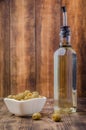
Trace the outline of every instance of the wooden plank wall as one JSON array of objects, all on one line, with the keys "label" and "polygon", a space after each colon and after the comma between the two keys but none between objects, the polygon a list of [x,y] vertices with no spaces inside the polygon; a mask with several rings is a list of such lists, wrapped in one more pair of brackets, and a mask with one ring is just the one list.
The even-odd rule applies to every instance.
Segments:
[{"label": "wooden plank wall", "polygon": [[10,3],[10,81],[11,93],[18,93],[25,90],[26,89],[35,90],[35,55],[35,0],[11,0]]},{"label": "wooden plank wall", "polygon": [[9,93],[10,93],[10,72],[9,74],[10,70],[10,55],[9,57],[10,53],[10,33],[9,35],[10,29],[10,19],[9,8],[10,10],[9,4],[9,0],[0,0],[0,97],[4,96]]},{"label": "wooden plank wall", "polygon": [[57,48],[59,43],[59,36],[60,18],[60,5],[59,1],[55,0],[36,0],[36,78],[36,87],[38,91],[44,95],[47,95],[48,97],[53,96],[53,54],[54,52]]},{"label": "wooden plank wall", "polygon": [[14,94],[22,91],[26,89],[29,89],[33,91],[36,90],[40,92],[40,94],[44,95],[48,97],[53,97],[53,55],[54,51],[58,48],[59,42],[59,32],[61,20],[60,14],[60,10],[61,4],[67,6],[68,14],[68,22],[71,27],[72,33],[72,44],[77,53],[78,59],[77,85],[78,91],[78,95],[86,97],[86,79],[85,81],[86,70],[85,65],[86,67],[86,57],[85,59],[86,46],[85,42],[86,42],[86,33],[85,29],[86,23],[86,17],[85,13],[86,9],[86,1],[84,0],[71,0],[73,1],[65,0],[61,0],[63,1],[57,0],[0,0],[0,97],[5,96],[6,96],[11,93]]}]

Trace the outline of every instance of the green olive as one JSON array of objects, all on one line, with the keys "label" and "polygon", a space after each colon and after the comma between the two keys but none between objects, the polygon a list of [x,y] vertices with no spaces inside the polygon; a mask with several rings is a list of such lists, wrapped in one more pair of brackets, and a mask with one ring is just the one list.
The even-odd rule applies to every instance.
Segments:
[{"label": "green olive", "polygon": [[24,98],[24,94],[22,93],[20,93],[16,95],[15,98],[16,100],[20,100]]},{"label": "green olive", "polygon": [[9,95],[7,98],[15,99],[16,95]]},{"label": "green olive", "polygon": [[34,94],[39,95],[39,92],[35,91],[31,93]]},{"label": "green olive", "polygon": [[40,96],[34,93],[33,95],[32,93],[32,98],[38,98]]},{"label": "green olive", "polygon": [[37,120],[39,120],[41,118],[41,114],[39,113],[35,113],[32,115],[32,119]]},{"label": "green olive", "polygon": [[32,92],[32,98],[38,98],[39,97],[39,93],[37,91],[33,91],[35,92]]},{"label": "green olive", "polygon": [[61,120],[61,115],[56,113],[52,114],[52,120],[56,122],[60,122]]},{"label": "green olive", "polygon": [[25,96],[29,93],[31,92],[29,90],[25,90],[24,92],[24,96]]},{"label": "green olive", "polygon": [[25,95],[24,100],[27,100],[29,98],[26,96]]},{"label": "green olive", "polygon": [[13,95],[8,95],[8,98],[13,98]]},{"label": "green olive", "polygon": [[25,96],[24,99],[25,100],[31,99],[33,97],[29,96]]},{"label": "green olive", "polygon": [[10,98],[21,101],[22,100],[27,100],[33,98],[38,98],[43,97],[38,94],[40,93],[36,91],[32,92],[28,91],[30,90],[25,90],[24,92],[14,95],[10,95],[6,98]]},{"label": "green olive", "polygon": [[27,94],[27,97],[31,97],[32,95],[31,91],[30,93]]}]

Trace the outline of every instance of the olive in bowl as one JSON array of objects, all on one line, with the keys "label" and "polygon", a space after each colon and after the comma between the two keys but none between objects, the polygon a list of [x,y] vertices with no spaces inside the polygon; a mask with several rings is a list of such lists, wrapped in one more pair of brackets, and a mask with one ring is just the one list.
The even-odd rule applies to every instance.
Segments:
[{"label": "olive in bowl", "polygon": [[[11,113],[16,115],[19,116],[24,116],[33,115],[31,114],[36,113],[42,111],[43,108],[46,101],[46,97],[42,96],[39,95],[37,98],[37,94],[34,99],[33,96],[31,98],[31,94],[28,96],[26,96],[28,93],[26,95],[24,92],[25,96],[22,94],[18,95],[15,95],[11,96],[11,95],[5,98],[4,97],[4,101],[10,113],[11,111]],[[26,97],[28,98],[25,98]]]}]

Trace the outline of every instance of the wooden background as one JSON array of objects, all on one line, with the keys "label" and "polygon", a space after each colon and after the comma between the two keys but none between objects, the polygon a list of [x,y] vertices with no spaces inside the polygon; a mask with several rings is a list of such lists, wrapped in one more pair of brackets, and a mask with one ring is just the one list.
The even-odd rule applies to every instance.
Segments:
[{"label": "wooden background", "polygon": [[68,22],[71,27],[72,35],[72,40],[71,38],[73,48],[74,48],[77,53],[78,61],[77,82],[78,96],[81,97],[86,97],[86,12],[86,0],[71,0],[73,1],[67,0],[13,0],[0,0],[0,97],[6,96],[11,93],[14,94],[22,91],[26,89],[29,89],[33,91],[36,90],[40,92],[40,94],[44,95],[48,97],[53,97],[53,57],[54,51],[58,48],[59,42],[59,34],[61,19],[60,15],[61,17],[60,9],[61,5],[65,5],[67,6],[68,16]]}]

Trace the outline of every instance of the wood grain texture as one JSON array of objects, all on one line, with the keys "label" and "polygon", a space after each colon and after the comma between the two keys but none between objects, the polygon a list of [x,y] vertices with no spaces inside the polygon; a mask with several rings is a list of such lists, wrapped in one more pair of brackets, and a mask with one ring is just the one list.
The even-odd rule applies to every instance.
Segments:
[{"label": "wood grain texture", "polygon": [[12,93],[20,92],[26,90],[24,89],[29,89],[34,90],[35,88],[35,26],[34,28],[35,20],[35,5],[34,0],[11,0],[10,3],[10,62],[11,66],[10,70],[11,74],[11,87]]},{"label": "wood grain texture", "polygon": [[10,19],[9,11],[10,7],[9,9],[9,0],[3,0],[5,1],[0,1],[0,97],[8,95],[10,92],[10,65],[9,67],[10,59],[10,37],[9,33],[10,27],[10,21],[9,17]]},{"label": "wood grain texture", "polygon": [[54,51],[58,48],[59,42],[59,34],[61,19],[60,5],[65,5],[67,6],[68,18],[68,22],[71,27],[72,37],[71,42],[74,49],[77,53],[78,62],[77,71],[77,84],[78,96],[85,97],[86,97],[86,60],[85,56],[86,48],[86,30],[85,32],[86,24],[86,13],[85,15],[86,7],[86,0],[71,0],[73,1],[65,0],[61,0],[63,1],[57,0],[0,0],[0,97],[5,96],[6,96],[11,93],[17,93],[22,91],[26,89],[30,89],[32,91],[36,90],[40,92],[40,94],[44,95],[48,97],[53,97],[53,59]]},{"label": "wood grain texture", "polygon": [[51,115],[53,111],[53,107],[52,109],[53,104],[53,100],[52,99],[48,99],[41,113],[42,115],[42,116],[41,120],[32,120],[31,116],[29,117],[30,116],[24,117],[18,117],[10,113],[7,109],[3,101],[3,99],[0,99],[0,130],[86,130],[86,101],[85,103],[86,99],[86,98],[84,99],[80,99],[78,103],[79,107],[80,108],[82,109],[77,112],[78,113],[70,114],[62,115],[62,119],[61,120],[63,121],[59,122],[56,122],[52,121],[51,116]]},{"label": "wood grain texture", "polygon": [[86,30],[85,32],[86,24],[86,13],[85,15],[86,7],[86,1],[84,0],[77,0],[79,1],[75,0],[70,1],[68,0],[62,0],[62,5],[66,5],[67,6],[68,16],[68,22],[71,28],[72,36],[71,34],[72,38],[71,36],[71,42],[73,47],[77,53],[77,64],[78,62],[77,67],[77,84],[78,96],[82,96],[85,97],[86,95],[86,79],[85,81],[86,77],[86,57],[85,59],[86,55],[85,53],[86,51]]},{"label": "wood grain texture", "polygon": [[43,95],[47,96],[48,97],[52,97],[53,95],[53,64],[53,60],[54,52],[57,48],[59,44],[59,36],[60,18],[60,5],[59,1],[55,0],[36,0],[36,87],[39,92]]}]

